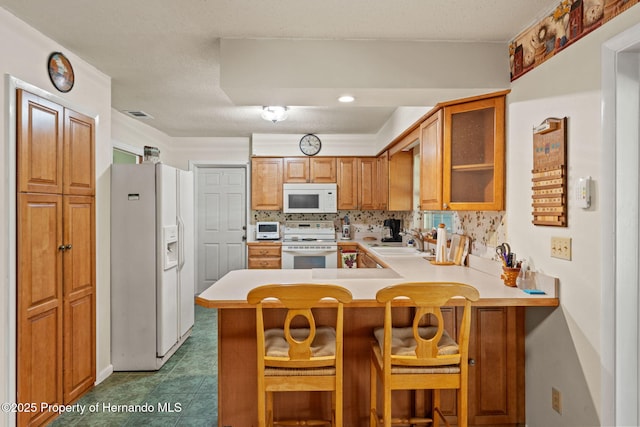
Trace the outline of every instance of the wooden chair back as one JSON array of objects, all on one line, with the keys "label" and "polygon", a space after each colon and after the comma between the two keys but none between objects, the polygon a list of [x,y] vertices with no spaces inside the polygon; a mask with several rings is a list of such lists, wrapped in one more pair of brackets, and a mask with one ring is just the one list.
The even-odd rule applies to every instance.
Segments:
[{"label": "wooden chair back", "polygon": [[[385,304],[384,339],[383,357],[386,365],[440,366],[457,364],[468,359],[468,347],[470,335],[471,307],[471,302],[479,300],[479,292],[474,287],[459,283],[429,282],[411,282],[396,285],[382,289],[376,295],[377,301]],[[393,321],[392,316],[392,309],[393,305],[414,306],[415,310],[412,323],[413,337],[416,343],[415,355],[393,355],[391,350]],[[461,324],[456,339],[458,351],[454,353],[443,351],[439,346],[440,340],[444,332],[444,322],[441,309],[448,301],[456,297],[462,297],[464,310]],[[428,336],[421,336],[420,327],[424,325],[424,320],[429,320],[430,329]],[[434,317],[437,323],[435,326],[430,316]]]},{"label": "wooden chair back", "polygon": [[[250,291],[247,297],[248,302],[256,306],[257,338],[258,356],[265,366],[295,368],[329,366],[335,366],[337,355],[342,355],[343,331],[343,304],[352,301],[352,295],[346,288],[329,284],[271,284],[258,287]],[[334,356],[313,356],[311,346],[316,336],[316,322],[312,309],[318,306],[320,301],[326,299],[334,299],[337,303],[337,313],[335,325],[336,339]],[[271,299],[276,299],[287,311],[284,323],[284,335],[289,347],[287,356],[265,356],[265,329],[263,307]],[[309,327],[309,335],[303,339],[292,336],[292,322],[299,316],[305,319]]]}]

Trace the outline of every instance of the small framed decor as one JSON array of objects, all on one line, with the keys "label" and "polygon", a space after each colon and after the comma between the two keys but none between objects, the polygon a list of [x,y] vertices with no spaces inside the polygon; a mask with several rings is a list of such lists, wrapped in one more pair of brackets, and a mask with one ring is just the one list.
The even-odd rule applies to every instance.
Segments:
[{"label": "small framed decor", "polygon": [[64,93],[68,92],[73,88],[74,82],[74,72],[70,62],[64,54],[60,52],[54,52],[49,56],[48,63],[48,71],[49,77],[52,83],[57,90]]}]

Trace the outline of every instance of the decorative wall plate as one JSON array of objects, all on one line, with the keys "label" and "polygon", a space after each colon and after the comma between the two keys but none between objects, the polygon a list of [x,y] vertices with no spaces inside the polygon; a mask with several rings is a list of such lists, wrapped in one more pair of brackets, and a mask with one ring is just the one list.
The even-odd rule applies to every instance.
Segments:
[{"label": "decorative wall plate", "polygon": [[68,92],[73,88],[74,82],[74,72],[70,62],[66,56],[60,52],[54,52],[49,56],[48,63],[48,72],[51,81],[57,90],[64,93]]}]

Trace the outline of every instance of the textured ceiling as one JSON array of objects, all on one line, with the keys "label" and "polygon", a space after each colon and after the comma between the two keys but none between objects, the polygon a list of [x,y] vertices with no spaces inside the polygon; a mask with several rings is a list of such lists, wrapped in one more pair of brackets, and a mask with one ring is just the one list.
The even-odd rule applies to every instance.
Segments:
[{"label": "textured ceiling", "polygon": [[[322,0],[118,0],[98,1],[76,0],[0,0],[1,6],[112,77],[112,106],[118,110],[143,110],[155,118],[144,122],[174,137],[247,136],[253,133],[376,133],[398,106],[433,105],[433,101],[452,99],[490,88],[508,85],[507,42],[557,4],[559,0]],[[497,44],[504,52],[504,64],[498,73],[498,83],[471,82],[474,69],[484,69],[486,65],[477,60],[455,69],[442,71],[452,57],[467,43]],[[291,107],[289,119],[276,125],[259,118],[261,106],[275,101]],[[440,46],[451,46],[450,55],[439,52],[431,63],[415,65],[413,59],[430,46],[429,41],[448,42]],[[226,45],[237,47],[236,39],[260,39],[265,46],[280,48],[279,55],[265,49],[258,51],[225,49]],[[424,79],[425,75],[450,74],[461,68],[469,74],[457,76],[462,85],[454,85],[444,79]],[[384,42],[394,44],[396,52],[406,52],[401,61],[377,48]],[[334,98],[343,93],[356,94],[356,102],[347,106],[339,105]],[[289,55],[281,46],[284,40],[296,40],[304,47]],[[362,58],[362,46],[372,47],[372,58]],[[381,65],[386,57],[396,65],[390,69]],[[281,79],[265,76],[265,70],[283,75]],[[256,63],[241,63],[236,59],[242,56],[250,58]],[[224,62],[227,57],[235,57],[233,68]],[[339,62],[345,66],[331,67]]]}]

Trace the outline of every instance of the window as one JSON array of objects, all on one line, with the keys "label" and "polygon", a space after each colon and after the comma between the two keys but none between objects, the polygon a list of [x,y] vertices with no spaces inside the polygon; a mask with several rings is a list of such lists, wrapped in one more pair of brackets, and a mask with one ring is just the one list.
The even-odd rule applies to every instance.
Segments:
[{"label": "window", "polygon": [[447,231],[447,234],[451,234],[453,229],[453,212],[429,211],[424,211],[423,214],[423,230],[431,230],[434,228],[438,228],[439,223],[444,223]]},{"label": "window", "polygon": [[113,151],[113,163],[121,163],[136,164],[141,163],[142,156],[126,151],[120,149],[114,148]]}]

